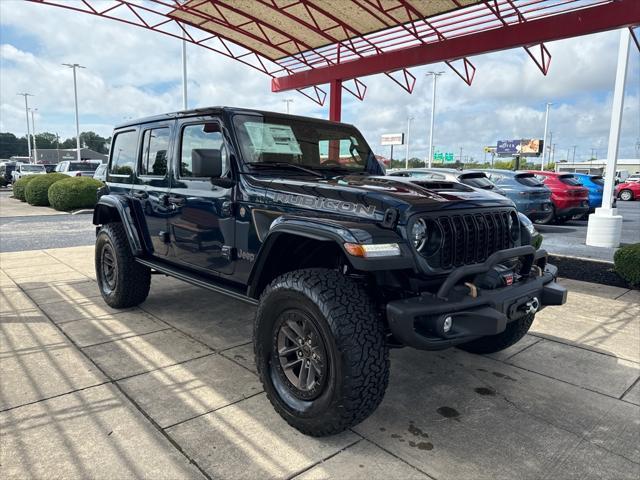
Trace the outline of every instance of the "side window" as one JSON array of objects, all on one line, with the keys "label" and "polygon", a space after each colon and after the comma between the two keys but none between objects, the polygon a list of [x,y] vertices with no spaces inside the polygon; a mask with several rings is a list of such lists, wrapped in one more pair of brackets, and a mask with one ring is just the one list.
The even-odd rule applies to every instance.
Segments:
[{"label": "side window", "polygon": [[111,150],[111,161],[109,169],[109,174],[124,175],[131,175],[134,170],[136,157],[138,132],[134,130],[123,132],[116,134]]},{"label": "side window", "polygon": [[143,135],[142,148],[139,167],[138,174],[142,176],[159,176],[164,177],[167,172],[167,156],[169,147],[170,135],[170,128],[164,127],[145,131]]},{"label": "side window", "polygon": [[224,175],[228,170],[228,157],[220,126],[217,122],[209,122],[200,124],[188,125],[183,127],[181,135],[180,178],[194,178],[192,172],[192,150],[197,149],[212,149],[221,150],[223,166],[222,171]]}]

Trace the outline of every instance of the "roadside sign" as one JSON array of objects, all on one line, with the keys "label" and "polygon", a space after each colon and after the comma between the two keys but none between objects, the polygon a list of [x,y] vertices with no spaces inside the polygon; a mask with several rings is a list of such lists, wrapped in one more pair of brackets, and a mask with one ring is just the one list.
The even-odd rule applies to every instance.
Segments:
[{"label": "roadside sign", "polygon": [[444,159],[445,163],[449,163],[454,162],[454,157],[453,153],[449,152],[448,151],[445,155]]},{"label": "roadside sign", "polygon": [[447,153],[439,152],[434,152],[433,156],[433,160],[436,161],[440,162],[449,163],[454,162],[454,154],[451,152],[445,152]]},{"label": "roadside sign", "polygon": [[383,146],[404,145],[404,133],[393,133],[391,134],[383,134],[381,137],[381,145]]},{"label": "roadside sign", "polygon": [[538,156],[541,154],[543,141],[538,139],[517,139],[513,140],[501,140],[497,142],[496,153],[499,155],[506,156],[510,155],[513,156],[517,155],[526,156]]}]

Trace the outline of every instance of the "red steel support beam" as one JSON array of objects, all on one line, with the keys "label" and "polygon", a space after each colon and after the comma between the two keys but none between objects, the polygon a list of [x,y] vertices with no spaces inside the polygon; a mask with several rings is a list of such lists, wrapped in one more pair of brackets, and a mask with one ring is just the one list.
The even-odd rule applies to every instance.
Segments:
[{"label": "red steel support beam", "polygon": [[337,80],[335,79],[330,81],[330,90],[329,97],[330,101],[329,108],[329,120],[339,122],[341,119],[341,111],[342,89],[342,80]]},{"label": "red steel support beam", "polygon": [[464,57],[514,48],[621,28],[625,28],[640,24],[640,0],[619,0],[614,2],[501,27],[486,31],[373,55],[339,64],[309,70],[287,76],[272,78],[272,91],[278,92],[323,84],[331,82],[331,108],[334,108],[334,89],[334,82],[443,61],[449,61]]}]

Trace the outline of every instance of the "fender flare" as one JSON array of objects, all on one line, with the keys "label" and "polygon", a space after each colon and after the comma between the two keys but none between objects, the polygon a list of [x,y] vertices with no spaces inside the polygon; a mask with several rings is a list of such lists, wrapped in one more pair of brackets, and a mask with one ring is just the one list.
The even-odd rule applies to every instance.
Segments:
[{"label": "fender flare", "polygon": [[112,222],[121,222],[125,230],[131,251],[134,256],[141,256],[144,251],[140,238],[133,219],[131,208],[126,198],[118,195],[102,195],[99,199],[94,209],[93,218],[93,224],[97,226]]},{"label": "fender flare", "polygon": [[[395,242],[400,244],[402,255],[395,257],[367,259],[355,257],[347,253],[344,247],[344,243],[374,243],[372,242],[363,242],[362,238],[352,232],[348,226],[343,225],[336,221],[325,219],[311,219],[303,217],[289,216],[283,216],[277,218],[272,224],[264,239],[248,279],[248,286],[247,295],[252,298],[256,298],[256,292],[260,283],[261,275],[269,259],[271,250],[278,243],[278,238],[284,234],[289,234],[323,242],[332,242],[338,246],[351,266],[356,270],[369,271],[392,270],[410,268],[414,268],[414,260],[408,247],[397,234],[393,233]],[[388,243],[390,230],[384,230],[386,240],[378,243]],[[372,224],[363,224],[362,226],[371,226],[379,228]]]}]

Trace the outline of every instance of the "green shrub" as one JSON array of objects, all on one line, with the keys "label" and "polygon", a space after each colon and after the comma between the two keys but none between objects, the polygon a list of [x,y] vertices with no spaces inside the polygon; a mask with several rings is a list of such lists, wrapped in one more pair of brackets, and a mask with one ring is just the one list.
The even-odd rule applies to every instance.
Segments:
[{"label": "green shrub", "polygon": [[50,205],[57,210],[66,211],[85,208],[93,208],[97,201],[97,189],[103,185],[103,183],[90,177],[70,177],[56,182],[49,188],[48,195]]},{"label": "green shrub", "polygon": [[37,206],[49,206],[48,193],[49,187],[56,182],[65,179],[70,178],[66,175],[61,173],[47,173],[49,174],[33,176],[36,177],[28,183],[25,189],[25,199],[29,204]]},{"label": "green shrub", "polygon": [[624,279],[632,285],[640,285],[640,243],[620,247],[614,254],[614,267],[616,272]]},{"label": "green shrub", "polygon": [[13,184],[13,197],[21,201],[25,202],[26,200],[25,195],[25,191],[26,187],[30,181],[39,175],[29,175],[22,177]]}]

